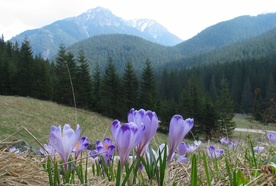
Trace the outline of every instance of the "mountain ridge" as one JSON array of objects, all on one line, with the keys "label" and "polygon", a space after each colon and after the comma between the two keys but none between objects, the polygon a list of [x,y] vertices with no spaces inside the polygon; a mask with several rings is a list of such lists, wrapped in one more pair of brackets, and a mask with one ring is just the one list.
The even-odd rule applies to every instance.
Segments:
[{"label": "mountain ridge", "polygon": [[[135,25],[131,24],[132,20],[128,21],[114,15],[109,9],[98,7],[94,9],[90,9],[83,13],[77,16],[67,18],[53,22],[52,24],[46,25],[40,28],[31,30],[27,30],[12,38],[8,41],[14,42],[18,42],[19,44],[26,38],[28,39],[33,47],[34,55],[40,55],[44,58],[49,58],[57,53],[59,45],[62,43],[66,46],[69,46],[84,39],[98,35],[105,34],[112,34],[116,33],[134,35],[159,44],[171,46],[181,42],[182,40],[168,31],[167,29],[158,23],[152,20],[147,20],[148,24],[143,30],[136,28]],[[143,19],[144,25],[146,25],[145,22],[146,19]],[[153,29],[149,28],[153,26]]]}]

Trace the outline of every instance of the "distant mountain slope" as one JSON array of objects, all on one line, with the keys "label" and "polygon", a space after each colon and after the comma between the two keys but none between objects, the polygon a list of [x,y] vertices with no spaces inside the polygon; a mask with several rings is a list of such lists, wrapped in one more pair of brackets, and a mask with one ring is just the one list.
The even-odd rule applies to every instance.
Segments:
[{"label": "distant mountain slope", "polygon": [[238,42],[204,53],[200,53],[187,57],[174,47],[167,47],[150,42],[135,36],[120,34],[116,34],[96,36],[95,37],[84,40],[73,45],[68,48],[68,50],[72,51],[76,56],[81,48],[85,51],[91,67],[93,68],[96,62],[100,64],[101,68],[104,69],[107,63],[108,57],[112,57],[114,63],[119,73],[123,73],[125,63],[128,61],[132,61],[137,72],[140,73],[147,58],[151,61],[153,67],[157,72],[161,72],[166,67],[170,69],[175,69],[184,68],[190,66],[213,63],[221,63],[247,59],[251,59],[264,57],[268,57],[272,55],[276,55],[276,28],[255,37],[254,37]]},{"label": "distant mountain slope", "polygon": [[76,57],[80,49],[83,49],[89,62],[92,69],[97,61],[103,69],[104,69],[109,57],[111,57],[119,73],[123,73],[126,62],[131,61],[134,67],[139,74],[148,58],[151,62],[153,67],[157,68],[161,65],[168,63],[173,59],[180,59],[181,57],[179,51],[171,47],[168,47],[151,42],[136,36],[121,34],[111,34],[105,35],[95,36],[91,38],[83,40],[68,47],[68,50],[72,52]]},{"label": "distant mountain slope", "polygon": [[237,61],[253,59],[266,58],[276,56],[276,28],[271,30],[260,35],[256,37],[250,38],[249,39],[234,43],[206,53],[203,53],[189,57],[185,57],[175,62],[165,65],[171,69],[180,68],[189,66],[194,65],[208,64],[215,63],[220,63]]},{"label": "distant mountain slope", "polygon": [[184,56],[188,57],[196,54],[208,52],[214,49],[216,49],[238,42],[260,35],[276,27],[276,13],[272,13],[268,14],[263,14],[256,16],[242,16],[232,19],[228,21],[221,22],[205,29],[201,32],[192,38],[181,43],[175,46]]},{"label": "distant mountain slope", "polygon": [[[172,46],[177,44],[181,42],[182,40],[168,31],[168,30],[161,25],[154,21],[145,19],[141,20],[136,20],[137,24],[133,24],[134,20],[127,21],[114,15],[110,10],[100,7],[89,10],[76,17],[73,17],[62,20],[57,21],[51,24],[38,29],[30,30],[24,32],[12,38],[10,41],[14,42],[16,41],[20,44],[26,36],[29,40],[32,46],[34,54],[39,54],[46,58],[53,56],[56,53],[59,46],[62,42],[65,46],[69,46],[75,43],[84,39],[98,35],[107,34],[113,34],[117,33],[122,34],[127,34],[137,36],[153,42],[168,46]],[[140,29],[142,25],[143,29]]]}]

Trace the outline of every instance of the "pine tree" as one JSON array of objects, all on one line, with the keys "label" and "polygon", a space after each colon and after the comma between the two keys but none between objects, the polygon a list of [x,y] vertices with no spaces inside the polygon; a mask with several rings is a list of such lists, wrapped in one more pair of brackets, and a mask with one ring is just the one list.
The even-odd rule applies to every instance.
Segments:
[{"label": "pine tree", "polygon": [[53,85],[51,76],[50,71],[50,66],[49,62],[41,58],[37,58],[36,57],[35,62],[34,82],[33,96],[39,99],[47,100],[51,100],[53,97]]},{"label": "pine tree", "polygon": [[218,115],[216,111],[215,107],[212,102],[210,98],[208,97],[206,98],[205,99],[203,104],[202,121],[202,126],[203,126],[201,130],[203,130],[205,135],[205,139],[208,140],[212,140],[213,137],[220,137],[215,135],[219,132],[219,127],[217,123],[218,117]]},{"label": "pine tree", "polygon": [[33,86],[34,74],[34,63],[31,46],[30,47],[30,42],[25,38],[20,49],[20,55],[18,79],[18,92],[20,96],[34,96],[31,94],[33,94],[32,90],[34,85]]},{"label": "pine tree", "polygon": [[158,110],[158,117],[161,122],[160,122],[158,130],[163,133],[167,134],[169,131],[169,127],[170,121],[173,115],[176,115],[174,114],[178,113],[176,105],[177,105],[173,98],[172,98],[168,100],[164,99],[161,99],[160,104],[160,106]]},{"label": "pine tree", "polygon": [[217,89],[216,85],[215,78],[216,77],[212,76],[210,84],[210,93],[211,101],[214,102],[216,101],[217,97]]},{"label": "pine tree", "polygon": [[198,137],[204,132],[202,129],[202,120],[203,104],[202,106],[203,101],[200,90],[199,85],[198,79],[195,77],[190,77],[185,84],[185,87],[181,96],[179,104],[179,113],[185,118],[194,118],[194,126],[192,130],[195,136]]},{"label": "pine tree", "polygon": [[156,82],[153,70],[150,63],[149,59],[147,59],[145,65],[142,72],[140,94],[140,102],[141,108],[148,110],[156,110],[157,108],[157,97]]},{"label": "pine tree", "polygon": [[242,112],[246,113],[247,114],[252,113],[253,111],[253,95],[250,81],[249,77],[247,77],[244,84],[242,93],[241,102],[241,106]]},{"label": "pine tree", "polygon": [[234,121],[233,123],[232,119],[234,116],[234,110],[233,103],[228,86],[228,85],[225,78],[223,76],[220,82],[220,89],[216,105],[216,109],[218,114],[218,123],[219,129],[222,134],[222,135],[231,136],[233,131],[235,128],[236,127]]},{"label": "pine tree", "polygon": [[76,100],[78,107],[89,109],[92,105],[92,79],[89,70],[89,65],[86,58],[83,50],[80,50],[78,56],[77,60],[79,64],[78,68],[77,69],[77,77],[75,87],[76,96]]},{"label": "pine tree", "polygon": [[272,73],[271,75],[270,73],[269,78],[266,88],[266,92],[265,101],[269,102],[270,99],[275,98],[276,98],[276,86]]},{"label": "pine tree", "polygon": [[122,106],[121,87],[121,81],[116,71],[113,61],[111,57],[109,57],[108,62],[108,63],[105,69],[105,73],[103,77],[102,88],[102,93],[101,106],[103,113],[107,116],[114,118],[118,118],[118,119],[123,117],[122,110],[121,111]]},{"label": "pine tree", "polygon": [[56,100],[61,103],[73,106],[75,102],[74,101],[74,91],[73,91],[76,78],[76,65],[74,59],[74,57],[72,53],[66,54],[66,50],[64,45],[62,43],[59,48],[58,57],[57,55],[56,64],[56,68],[57,82],[55,90],[56,90]]},{"label": "pine tree", "polygon": [[96,63],[96,64],[93,71],[92,76],[92,86],[93,84],[92,93],[92,110],[97,112],[101,112],[101,110],[100,105],[102,96],[101,95],[101,87],[102,81],[101,76],[100,67],[98,63]]},{"label": "pine tree", "polygon": [[126,113],[127,112],[132,108],[137,108],[138,104],[139,92],[139,82],[136,75],[131,61],[130,63],[130,61],[126,63],[125,68],[125,69],[122,80],[123,80],[123,89],[124,99],[123,101],[124,105],[123,109]]}]

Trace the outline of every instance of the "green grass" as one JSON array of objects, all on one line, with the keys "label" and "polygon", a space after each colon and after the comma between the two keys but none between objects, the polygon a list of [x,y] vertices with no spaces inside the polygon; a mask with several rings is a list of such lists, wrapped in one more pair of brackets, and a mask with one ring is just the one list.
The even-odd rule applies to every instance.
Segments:
[{"label": "green grass", "polygon": [[265,124],[255,120],[254,119],[251,115],[237,114],[236,113],[233,119],[233,120],[236,124],[236,127],[239,128],[253,129],[268,130],[275,130],[275,123],[271,123]]},{"label": "green grass", "polygon": [[[82,131],[82,135],[88,136],[90,142],[94,142],[98,139],[102,139],[106,137],[111,137],[111,132],[110,127],[113,119],[105,117],[97,113],[60,105],[53,102],[37,100],[38,99],[10,96],[0,96],[0,141],[1,141],[24,127],[30,131],[41,143],[48,143],[48,138],[51,125],[60,125],[62,126],[66,123],[70,124],[74,130],[77,124],[80,124]],[[252,117],[246,115],[236,114],[233,119],[236,123],[237,127],[242,128],[265,129],[270,130],[275,128],[275,124],[271,124],[265,125],[252,119]],[[6,141],[11,141],[15,139],[20,139],[25,140],[35,147],[39,146],[28,133],[24,131],[22,131]],[[157,133],[152,141],[153,147],[163,143],[167,142],[167,135],[161,133]],[[235,132],[235,136],[243,135],[243,133]]]},{"label": "green grass", "polygon": [[[42,144],[48,143],[48,139],[51,125],[59,125],[63,126],[66,123],[70,124],[73,129],[76,129],[76,124],[80,124],[82,131],[81,135],[85,135],[88,136],[90,142],[94,143],[98,139],[102,140],[106,137],[112,137],[110,127],[113,119],[105,117],[97,113],[69,107],[57,104],[53,102],[45,101],[29,98],[9,96],[0,96],[0,141],[3,140],[24,127],[30,131]],[[36,148],[38,145],[32,137],[26,131],[21,131],[21,132],[8,139],[7,141],[11,141],[17,139],[21,139],[26,141]],[[167,136],[163,134],[159,133],[154,137],[153,143],[160,144],[166,142]]]}]

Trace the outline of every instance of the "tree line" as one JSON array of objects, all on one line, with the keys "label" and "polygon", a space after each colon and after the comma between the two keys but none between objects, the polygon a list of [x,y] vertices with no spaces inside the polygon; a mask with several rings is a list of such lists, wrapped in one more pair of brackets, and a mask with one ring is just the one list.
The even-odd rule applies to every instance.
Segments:
[{"label": "tree line", "polygon": [[232,62],[220,64],[216,64],[164,71],[159,73],[152,67],[152,63],[149,58],[145,59],[141,75],[137,76],[136,72],[131,61],[127,61],[120,75],[113,62],[112,55],[107,58],[108,63],[101,72],[101,65],[96,62],[91,74],[84,50],[80,49],[77,56],[66,50],[65,46],[61,44],[55,61],[51,62],[39,56],[34,56],[29,42],[26,38],[20,47],[15,43],[5,42],[2,36],[0,43],[0,95],[8,95],[29,96],[35,98],[54,101],[61,104],[89,110],[100,113],[108,117],[126,120],[125,116],[130,108],[141,108],[153,110],[157,113],[161,122],[158,130],[167,133],[170,119],[176,113],[180,114],[185,118],[190,117],[195,119],[195,126],[193,130],[194,137],[210,139],[224,135],[231,136],[236,124],[231,121],[235,112],[242,113],[252,113],[257,119],[266,120],[274,113],[275,109],[270,101],[275,97],[275,78],[276,67],[273,62],[274,58]]}]

